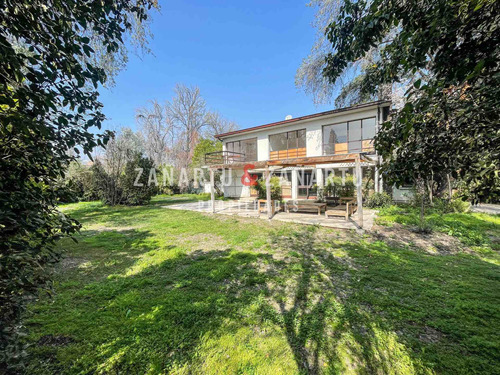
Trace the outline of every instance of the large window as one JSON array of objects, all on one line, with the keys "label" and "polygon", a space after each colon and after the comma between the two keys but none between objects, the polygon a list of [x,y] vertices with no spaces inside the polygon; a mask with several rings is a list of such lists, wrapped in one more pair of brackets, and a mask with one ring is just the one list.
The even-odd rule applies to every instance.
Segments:
[{"label": "large window", "polygon": [[306,155],[306,132],[304,128],[300,130],[271,135],[269,136],[270,152],[270,160],[275,160],[292,158],[305,157]]},{"label": "large window", "polygon": [[374,152],[373,141],[376,130],[376,117],[365,119],[346,122],[337,124],[329,125],[323,127],[323,153],[326,155],[365,152]]},{"label": "large window", "polygon": [[226,151],[228,151],[228,158],[234,159],[233,161],[257,161],[257,138],[253,138],[239,141],[229,142],[226,143]]}]

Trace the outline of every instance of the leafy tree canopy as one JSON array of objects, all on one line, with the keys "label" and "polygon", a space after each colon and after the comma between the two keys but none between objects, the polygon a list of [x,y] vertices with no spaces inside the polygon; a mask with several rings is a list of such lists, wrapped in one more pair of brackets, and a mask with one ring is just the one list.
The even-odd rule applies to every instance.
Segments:
[{"label": "leafy tree canopy", "polygon": [[222,151],[222,142],[214,139],[210,139],[202,138],[199,142],[194,149],[192,161],[192,167],[199,167],[205,165],[205,161],[204,159],[206,154],[211,152]]},{"label": "leafy tree canopy", "polygon": [[99,129],[104,118],[96,89],[107,82],[106,71],[94,63],[95,52],[92,46],[92,35],[98,35],[100,45],[105,46],[107,55],[118,52],[123,44],[123,37],[136,23],[146,21],[148,10],[158,5],[154,0],[114,0],[92,1],[67,0],[63,1],[47,0],[2,0],[1,4],[0,21],[0,233],[1,240],[0,249],[0,371],[18,366],[23,357],[22,347],[19,343],[19,319],[27,301],[35,295],[39,287],[46,285],[47,277],[46,265],[57,257],[52,245],[60,236],[73,233],[79,225],[56,209],[58,198],[57,181],[62,178],[70,161],[74,160],[74,153],[83,152],[89,156],[94,147],[104,145],[110,137],[109,131],[96,136],[92,129]]},{"label": "leafy tree canopy", "polygon": [[452,1],[448,0],[421,0],[399,1],[393,0],[353,1],[347,0],[342,6],[336,20],[327,28],[327,36],[333,48],[326,58],[325,76],[333,83],[355,61],[362,58],[375,46],[379,47],[379,58],[366,71],[358,85],[360,92],[370,94],[376,92],[381,85],[404,81],[409,76],[415,77],[414,84],[405,94],[406,103],[403,108],[394,112],[391,120],[384,124],[376,140],[376,148],[384,159],[383,173],[388,181],[398,184],[413,182],[417,178],[429,179],[433,174],[449,173],[464,180],[474,198],[495,200],[500,198],[500,138],[498,98],[500,94],[499,54],[500,42],[500,16],[497,2],[493,0]]}]

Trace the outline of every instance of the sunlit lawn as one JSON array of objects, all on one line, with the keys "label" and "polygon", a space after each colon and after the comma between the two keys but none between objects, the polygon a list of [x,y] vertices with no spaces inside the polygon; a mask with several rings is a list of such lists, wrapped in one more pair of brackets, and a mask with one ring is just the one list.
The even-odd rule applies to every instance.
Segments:
[{"label": "sunlit lawn", "polygon": [[[60,243],[66,257],[55,270],[55,292],[52,298],[44,297],[31,307],[28,317],[32,358],[28,374],[80,373],[268,374],[321,373],[404,374],[421,373],[478,374],[497,373],[500,365],[500,277],[497,248],[490,243],[500,235],[498,218],[473,215],[493,232],[474,246],[482,251],[437,256],[418,248],[392,247],[370,236],[261,220],[209,215],[163,208],[174,200],[163,195],[145,207],[105,207],[98,203],[80,203],[63,207],[85,226],[76,243],[68,239]],[[194,196],[175,197],[175,203],[192,200]]]}]

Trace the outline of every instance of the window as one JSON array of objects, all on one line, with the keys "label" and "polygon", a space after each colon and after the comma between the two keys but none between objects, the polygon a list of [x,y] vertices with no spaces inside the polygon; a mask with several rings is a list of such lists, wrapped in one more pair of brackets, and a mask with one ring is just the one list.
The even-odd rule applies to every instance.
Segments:
[{"label": "window", "polygon": [[270,160],[275,160],[291,158],[306,157],[306,132],[304,128],[300,130],[271,135],[269,136],[270,152]]},{"label": "window", "polygon": [[364,152],[374,152],[373,141],[376,131],[376,117],[366,119],[347,122],[337,124],[329,125],[323,127],[323,153],[326,155],[353,153]]},{"label": "window", "polygon": [[226,144],[227,158],[229,162],[246,161],[257,161],[257,138],[253,138],[240,141],[228,142]]}]

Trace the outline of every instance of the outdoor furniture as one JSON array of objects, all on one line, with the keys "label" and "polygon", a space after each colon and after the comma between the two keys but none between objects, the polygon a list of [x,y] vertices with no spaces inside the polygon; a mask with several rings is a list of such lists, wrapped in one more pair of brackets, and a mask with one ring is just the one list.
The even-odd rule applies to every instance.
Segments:
[{"label": "outdoor furniture", "polygon": [[357,205],[354,200],[354,198],[340,198],[339,202],[343,203],[331,208],[327,209],[325,212],[325,217],[334,216],[340,216],[344,217],[347,222],[348,218],[357,211]]},{"label": "outdoor furniture", "polygon": [[339,204],[339,198],[337,197],[324,197],[325,201],[326,202],[328,206],[335,206]]},{"label": "outdoor furniture", "polygon": [[[259,213],[263,212],[267,212],[267,200],[265,199],[258,199],[258,211]],[[275,201],[273,200],[271,200],[271,211],[274,215],[275,211]]]},{"label": "outdoor furniture", "polygon": [[326,210],[327,206],[327,204],[325,203],[312,201],[310,200],[294,200],[296,201],[291,201],[287,202],[286,207],[287,213],[291,212],[290,211],[290,207],[291,205],[293,211],[297,211],[307,209],[313,209],[317,210],[319,216],[320,215],[322,210]]}]

